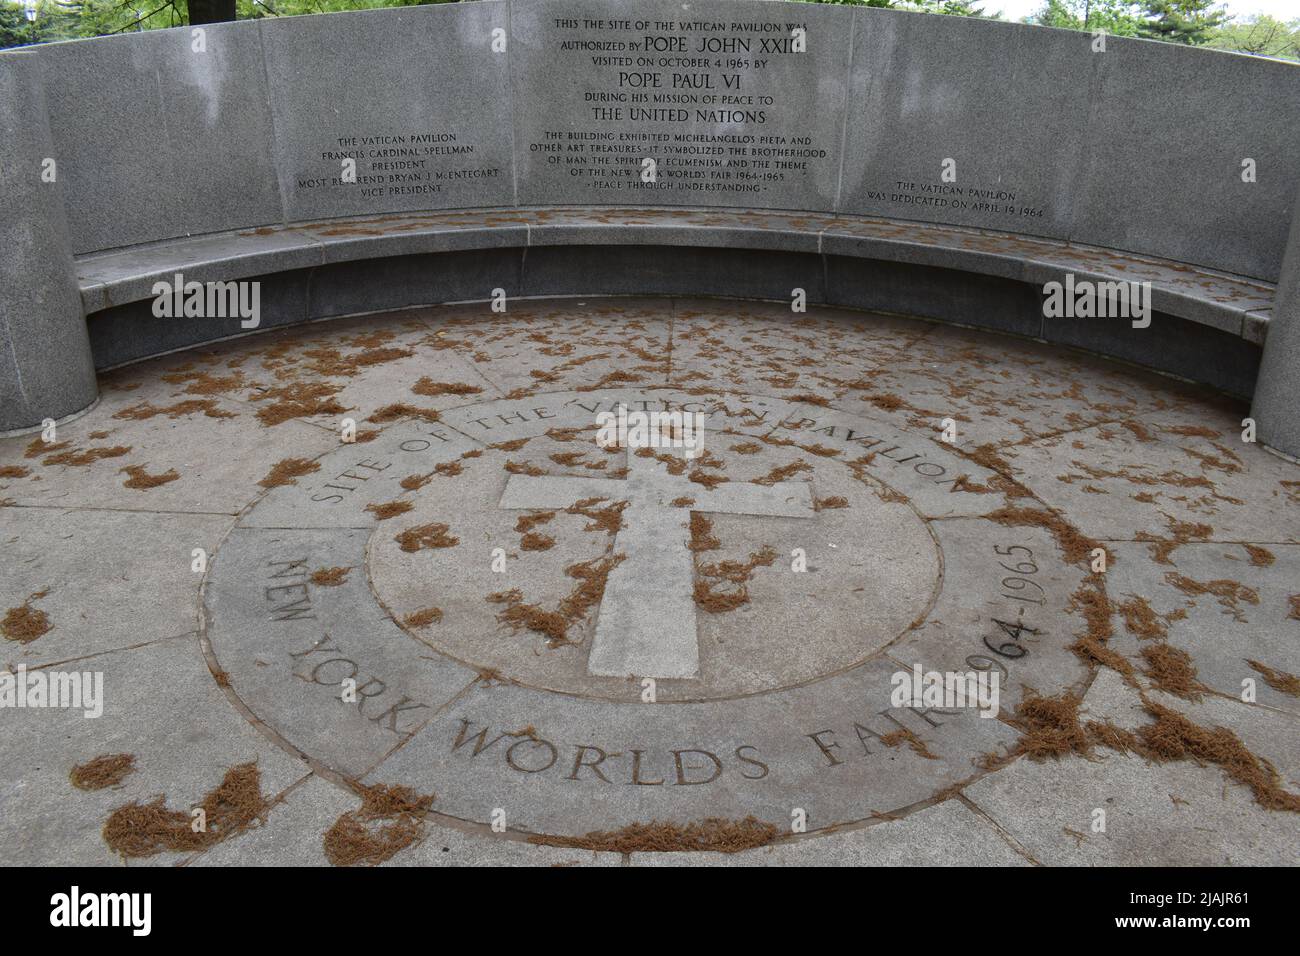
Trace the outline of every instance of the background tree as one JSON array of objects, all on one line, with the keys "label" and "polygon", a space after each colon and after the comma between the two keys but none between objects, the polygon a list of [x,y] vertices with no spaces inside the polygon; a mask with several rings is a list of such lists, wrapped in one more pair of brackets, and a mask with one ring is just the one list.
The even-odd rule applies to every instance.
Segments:
[{"label": "background tree", "polygon": [[1144,22],[1140,15],[1135,0],[1046,0],[1044,6],[1036,13],[1026,18],[1026,22],[1045,26],[1081,30],[1102,30],[1111,35],[1137,37]]},{"label": "background tree", "polygon": [[1295,58],[1300,51],[1300,19],[1288,24],[1266,15],[1259,15],[1237,22],[1229,22],[1219,29],[1210,43],[1215,48],[1261,56]]},{"label": "background tree", "polygon": [[0,48],[14,47],[36,42],[32,23],[28,19],[23,7],[15,3],[0,3]]},{"label": "background tree", "polygon": [[902,5],[905,9],[911,9],[929,13],[958,16],[992,19],[997,19],[1001,16],[1000,12],[987,12],[984,7],[979,5],[973,0],[911,0],[907,3]]},{"label": "background tree", "polygon": [[1226,11],[1214,9],[1217,0],[1143,0],[1143,9],[1146,19],[1141,35],[1145,37],[1190,45],[1207,44],[1228,18]]}]

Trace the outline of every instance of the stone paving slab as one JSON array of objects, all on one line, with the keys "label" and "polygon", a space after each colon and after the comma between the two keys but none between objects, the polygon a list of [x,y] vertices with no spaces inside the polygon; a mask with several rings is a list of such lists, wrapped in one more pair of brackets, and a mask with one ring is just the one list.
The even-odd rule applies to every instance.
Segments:
[{"label": "stone paving slab", "polygon": [[329,865],[323,849],[323,836],[340,816],[360,805],[360,801],[351,793],[314,775],[308,775],[295,782],[261,824],[186,860],[186,866],[294,866]]},{"label": "stone paving slab", "polygon": [[[81,507],[180,512],[235,514],[249,501],[249,489],[266,476],[290,443],[299,457],[311,458],[339,444],[336,435],[303,422],[286,421],[272,429],[246,427],[235,401],[211,397],[208,408],[169,414],[160,412],[145,419],[117,419],[114,412],[141,408],[131,392],[105,393],[97,409],[93,426],[87,416],[59,430],[58,445],[66,441],[71,445],[28,458],[31,442],[6,441],[0,451],[0,462],[28,470],[30,475],[7,484],[3,494],[19,505],[49,507]],[[86,464],[61,464],[56,458],[64,453],[91,456]],[[122,469],[140,467],[145,485],[131,488],[132,475]],[[166,408],[202,399],[185,397],[164,405],[144,399],[153,408]],[[213,448],[223,449],[220,455],[211,454]]]},{"label": "stone paving slab", "polygon": [[1161,545],[1129,543],[1111,545],[1117,558],[1108,580],[1115,601],[1146,603],[1155,617],[1156,638],[1135,634],[1131,627],[1121,626],[1113,644],[1124,653],[1136,657],[1151,643],[1162,640],[1190,654],[1195,663],[1197,682],[1227,697],[1241,698],[1245,681],[1252,681],[1256,701],[1263,705],[1300,715],[1300,697],[1270,685],[1251,660],[1274,672],[1288,672],[1300,637],[1300,620],[1292,616],[1291,596],[1300,591],[1300,548],[1294,545],[1251,545],[1194,541],[1177,547],[1162,564],[1151,556]]},{"label": "stone paving slab", "polygon": [[[1146,685],[1141,692],[1151,702],[1177,711],[1198,725],[1209,728],[1222,727],[1229,729],[1255,754],[1275,766],[1287,786],[1294,789],[1300,785],[1300,748],[1295,747],[1300,735],[1300,719],[1294,715],[1224,697],[1206,696],[1192,702],[1161,691],[1142,681]],[[1107,721],[1126,729],[1133,729],[1151,721],[1137,690],[1124,682],[1112,670],[1100,672],[1083,701],[1090,719]]]},{"label": "stone paving slab", "polygon": [[[1100,750],[1094,760],[1071,757],[1037,763],[1022,758],[1009,767],[968,787],[964,795],[1025,847],[1041,864],[1054,865],[1295,865],[1294,822],[1290,814],[1261,812],[1247,788],[1229,781],[1217,767],[1182,763],[1153,764],[1137,756]],[[1203,726],[1229,725],[1255,752],[1277,762],[1290,788],[1297,787],[1295,743],[1298,727],[1293,717],[1221,699],[1192,707],[1167,695],[1151,693],[1155,702],[1175,708]],[[1112,671],[1103,670],[1084,699],[1087,718],[1130,729],[1149,721],[1134,690]],[[1105,811],[1105,832],[1092,829],[1097,810]]]},{"label": "stone paving slab", "polygon": [[959,801],[950,800],[919,811],[897,821],[887,821],[819,837],[789,841],[778,845],[731,854],[707,853],[632,853],[632,866],[770,866],[869,867],[890,866],[906,867],[929,866],[1028,866],[1031,862],[988,822]]},{"label": "stone paving slab", "polygon": [[[17,507],[6,509],[0,543],[6,553],[4,577],[0,580],[0,608],[22,605],[32,594],[46,592],[30,605],[48,615],[50,630],[29,644],[5,640],[0,649],[6,667],[24,664],[29,667],[83,658],[193,632],[199,625],[196,603],[204,570],[194,571],[194,548],[212,556],[233,521],[233,517],[193,514],[160,514],[148,512]],[[111,561],[110,556],[123,552],[133,556],[130,562]]]},{"label": "stone paving slab", "polygon": [[[101,828],[115,808],[136,801],[146,803],[163,794],[169,808],[187,811],[222,781],[227,769],[255,760],[264,797],[277,795],[305,773],[307,766],[271,743],[231,707],[203,660],[197,635],[190,633],[141,647],[105,654],[56,670],[102,672],[104,706],[102,717],[87,718],[77,709],[8,709],[4,711],[5,733],[0,735],[0,748],[9,771],[0,785],[0,857],[6,865],[119,865],[123,862],[101,839]],[[73,768],[101,755],[134,754],[135,770],[117,787],[89,792],[74,789],[68,777]],[[129,862],[164,865],[181,861],[184,853],[166,853]]]},{"label": "stone paving slab", "polygon": [[[1295,822],[1288,814],[1259,812],[1247,790],[1224,784],[1216,770],[1181,764],[1154,766],[1135,756],[1108,755],[1094,762],[1076,758],[1038,763],[1022,759],[967,789],[967,797],[1043,865],[1102,866],[1187,866],[1296,865]],[[1093,833],[1094,811],[1105,810],[1106,832]]]},{"label": "stone paving slab", "polygon": [[[341,816],[361,806],[358,797],[319,777],[311,776],[296,784],[270,812],[265,823],[188,860],[188,866],[326,866],[330,863],[323,849],[323,837]],[[425,818],[419,840],[396,854],[382,865],[418,867],[439,866],[622,866],[620,854],[542,847],[494,834],[470,834],[439,823],[436,815]]]},{"label": "stone paving slab", "polygon": [[1252,455],[1249,471],[1242,467],[1243,443],[1234,435],[1211,438],[1152,429],[1145,440],[1122,426],[1096,426],[1004,450],[1018,477],[1037,490],[1050,505],[1079,516],[1080,529],[1097,538],[1126,540],[1138,533],[1168,537],[1171,521],[1211,525],[1215,538],[1262,543],[1297,543],[1300,539],[1300,509],[1287,506],[1296,467],[1271,455]]}]

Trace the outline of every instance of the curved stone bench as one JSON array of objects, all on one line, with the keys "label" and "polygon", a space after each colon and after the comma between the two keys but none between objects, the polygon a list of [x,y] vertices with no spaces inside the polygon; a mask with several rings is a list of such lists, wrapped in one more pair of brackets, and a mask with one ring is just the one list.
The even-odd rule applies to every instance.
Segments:
[{"label": "curved stone bench", "polygon": [[[811,303],[903,313],[1009,332],[1099,352],[1253,397],[1262,442],[1300,455],[1300,417],[1291,414],[1300,384],[1300,69],[1289,63],[1162,44],[990,21],[855,7],[720,0],[642,0],[482,0],[478,2],[260,20],[52,44],[0,56],[0,410],[0,432],[74,414],[95,400],[95,370],[245,331],[225,319],[155,319],[150,308],[154,282],[259,280],[263,329],[349,313],[488,298],[610,294],[722,295],[788,301],[798,287]],[[1125,319],[1045,319],[1043,285],[1072,278],[1097,282],[1151,282],[1152,326],[1133,330]],[[662,164],[662,178],[642,178],[648,161]]]},{"label": "curved stone bench", "polygon": [[[236,319],[157,319],[150,313],[154,284],[182,275],[190,282],[259,279],[273,307],[263,310],[261,329],[334,316],[454,301],[487,300],[496,287],[512,297],[612,294],[708,294],[789,301],[794,288],[803,288],[810,303],[905,313],[1075,345],[1210,384],[1249,397],[1275,291],[1271,284],[1159,259],[1058,241],[950,226],[872,218],[737,210],[557,207],[510,210],[409,213],[258,228],[116,250],[77,258],[77,276],[97,366],[102,369],[241,332]],[[1079,280],[1150,282],[1154,326],[1135,335],[1126,319],[1045,319],[1040,289],[1071,274]],[[745,250],[769,255],[724,261],[702,257],[702,251]],[[469,269],[454,254],[479,253]],[[451,257],[445,269],[432,264],[438,256]]]}]

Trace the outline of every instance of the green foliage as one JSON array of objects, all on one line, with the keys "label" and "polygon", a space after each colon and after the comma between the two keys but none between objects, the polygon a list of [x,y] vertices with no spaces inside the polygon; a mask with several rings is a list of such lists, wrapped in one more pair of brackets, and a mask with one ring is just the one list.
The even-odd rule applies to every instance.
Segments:
[{"label": "green foliage", "polygon": [[[6,0],[0,1],[0,48],[29,44],[107,35],[136,30],[163,28],[183,24],[183,0],[178,0],[182,5],[178,12],[167,0],[139,0],[135,8],[129,7],[120,0],[37,0],[32,4],[34,17],[28,22],[22,5]],[[8,29],[16,20],[26,24],[25,28]]]},{"label": "green foliage", "polygon": [[38,41],[33,34],[32,26],[27,19],[23,8],[18,4],[3,2],[0,6],[0,48],[14,47]]},{"label": "green foliage", "polygon": [[1300,60],[1300,18],[1288,24],[1266,15],[1260,15],[1224,25],[1208,44],[1215,48],[1256,55]]},{"label": "green foliage", "polygon": [[1046,26],[1087,31],[1100,30],[1112,35],[1134,37],[1140,35],[1144,21],[1138,12],[1136,0],[1047,0],[1043,8],[1035,14],[1026,18],[1026,22]]},{"label": "green foliage", "polygon": [[92,22],[83,14],[78,5],[54,3],[50,0],[39,0],[31,6],[33,16],[29,19],[23,4],[0,0],[0,48],[33,44],[73,38],[85,35],[81,31],[83,24]]},{"label": "green foliage", "polygon": [[1191,45],[1207,44],[1227,19],[1227,12],[1213,9],[1218,0],[1143,0],[1143,9],[1146,19],[1141,35],[1149,38]]},{"label": "green foliage", "polygon": [[1212,9],[1221,0],[1044,0],[1042,8],[1024,20],[1032,24],[1076,30],[1102,30],[1111,35],[1157,39],[1257,55],[1300,60],[1300,18],[1288,23],[1263,15],[1246,18],[1240,21],[1227,20],[1224,11]]},{"label": "green foliage", "polygon": [[1000,19],[1000,12],[989,12],[975,0],[902,0],[893,4],[895,8],[935,14],[992,19]]}]

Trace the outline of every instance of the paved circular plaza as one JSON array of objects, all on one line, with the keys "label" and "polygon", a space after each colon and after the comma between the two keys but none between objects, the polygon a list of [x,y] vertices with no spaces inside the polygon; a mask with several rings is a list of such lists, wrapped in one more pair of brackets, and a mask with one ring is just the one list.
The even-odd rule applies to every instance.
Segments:
[{"label": "paved circular plaza", "polygon": [[[1300,468],[1242,440],[1242,405],[1168,378],[1037,343],[898,317],[719,300],[566,299],[418,310],[340,320],[220,343],[104,374],[97,407],[50,436],[0,439],[5,667],[27,683],[102,675],[102,716],[67,707],[14,707],[3,746],[12,772],[0,793],[3,863],[470,863],[1294,863],[1300,750]],[[219,815],[209,835],[159,842],[148,821],[201,806]],[[928,675],[955,677],[976,699],[898,697]],[[255,810],[226,814],[236,781]],[[641,434],[602,432],[620,415]],[[116,767],[102,783],[85,769]]]}]

